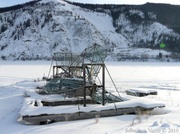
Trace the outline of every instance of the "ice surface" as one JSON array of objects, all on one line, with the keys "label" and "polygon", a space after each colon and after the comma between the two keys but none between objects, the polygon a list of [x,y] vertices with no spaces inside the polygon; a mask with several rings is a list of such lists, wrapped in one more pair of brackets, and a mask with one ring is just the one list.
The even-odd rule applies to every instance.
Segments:
[{"label": "ice surface", "polygon": [[[179,121],[180,115],[179,116],[180,108],[180,102],[179,98],[180,94],[180,76],[176,74],[180,74],[180,63],[143,62],[106,62],[107,67],[110,72],[115,83],[121,95],[127,98],[124,92],[127,89],[140,87],[154,89],[158,91],[158,95],[152,96],[143,97],[143,102],[145,98],[152,100],[152,102],[146,102],[150,103],[159,101],[166,104],[166,108],[154,109],[151,113],[143,115],[136,117],[136,115],[126,115],[111,117],[103,118],[99,117],[99,120],[96,124],[96,119],[92,119],[77,121],[73,121],[61,122],[47,125],[39,126],[26,125],[16,120],[19,118],[19,113],[23,105],[24,101],[24,93],[26,92],[33,93],[36,86],[42,85],[45,83],[33,82],[39,78],[46,75],[47,77],[51,62],[45,61],[35,61],[23,62],[21,61],[14,62],[8,61],[0,63],[0,109],[0,133],[15,134],[35,134],[66,133],[71,134],[94,133],[131,133],[132,130],[137,131],[135,130],[142,131],[148,133],[156,132],[160,134],[159,130],[172,128],[179,134],[180,125]],[[110,79],[106,74],[106,86],[108,90],[115,93],[113,85],[110,80]],[[38,96],[33,95],[36,100]],[[135,99],[133,96],[128,99]],[[41,108],[41,104],[39,104],[38,108]],[[54,96],[54,98],[58,98],[58,96]],[[33,106],[31,110],[34,110],[34,106]],[[136,104],[136,101],[132,101]]]}]

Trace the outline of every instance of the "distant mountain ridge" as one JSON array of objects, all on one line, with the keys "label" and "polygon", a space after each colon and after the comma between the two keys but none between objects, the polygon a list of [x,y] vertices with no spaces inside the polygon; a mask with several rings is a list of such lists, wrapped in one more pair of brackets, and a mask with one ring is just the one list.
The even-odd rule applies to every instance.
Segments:
[{"label": "distant mountain ridge", "polygon": [[[180,14],[177,13],[180,11],[180,6],[164,4],[155,4],[149,3],[142,5],[107,5],[83,4],[60,0],[36,0],[27,3],[5,8],[0,8],[0,60],[25,60],[50,59],[53,53],[67,51],[77,53],[82,52],[86,47],[90,46],[94,43],[97,43],[107,48],[108,52],[108,60],[146,60],[150,59],[161,60],[170,60],[172,59],[179,60],[180,44]],[[160,48],[160,44],[165,44],[164,48]]]}]

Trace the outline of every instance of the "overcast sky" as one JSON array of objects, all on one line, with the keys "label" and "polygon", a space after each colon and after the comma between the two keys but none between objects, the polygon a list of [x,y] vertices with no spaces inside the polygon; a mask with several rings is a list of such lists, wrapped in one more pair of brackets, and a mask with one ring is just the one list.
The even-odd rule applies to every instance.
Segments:
[{"label": "overcast sky", "polygon": [[[147,2],[160,3],[168,3],[173,4],[180,5],[180,0],[70,0],[76,2],[88,3],[103,4],[143,4]],[[31,0],[0,0],[0,7],[3,7],[10,6],[18,4],[23,3],[30,1]]]}]

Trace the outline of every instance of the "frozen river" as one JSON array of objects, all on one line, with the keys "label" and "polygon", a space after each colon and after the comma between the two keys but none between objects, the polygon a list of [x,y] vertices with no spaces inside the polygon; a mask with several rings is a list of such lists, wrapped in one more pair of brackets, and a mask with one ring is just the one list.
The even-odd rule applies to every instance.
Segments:
[{"label": "frozen river", "polygon": [[[150,85],[159,84],[178,84],[180,80],[180,63],[176,63],[172,62],[173,63],[159,62],[106,62],[106,65],[118,89],[123,89],[129,87],[133,87]],[[19,81],[27,79],[34,79],[41,78],[48,75],[50,69],[51,61],[1,61],[0,64],[0,86],[4,85],[13,84]],[[111,87],[113,86],[107,73],[106,74],[106,87]]]},{"label": "frozen river", "polygon": [[133,87],[146,86],[175,86],[180,83],[180,63],[173,63],[155,62],[119,62],[115,63],[107,63],[107,66],[118,88],[122,88],[122,90],[125,88]]}]

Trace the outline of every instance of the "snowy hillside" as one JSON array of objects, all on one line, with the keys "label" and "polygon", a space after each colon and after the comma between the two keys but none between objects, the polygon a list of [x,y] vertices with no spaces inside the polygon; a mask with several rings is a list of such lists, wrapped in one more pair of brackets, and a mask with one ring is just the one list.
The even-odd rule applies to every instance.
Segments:
[{"label": "snowy hillside", "polygon": [[[90,46],[94,43],[97,43],[107,48],[109,56],[108,57],[109,60],[134,59],[138,58],[139,59],[159,59],[163,57],[168,58],[173,58],[177,57],[166,51],[157,49],[159,44],[168,40],[170,35],[176,42],[180,39],[180,35],[172,30],[156,21],[152,22],[148,25],[145,23],[136,23],[129,18],[125,12],[118,15],[116,22],[108,9],[106,12],[96,12],[92,10],[74,5],[61,0],[43,0],[30,5],[26,5],[18,9],[0,13],[0,60],[27,60],[50,59],[53,53],[58,52],[68,51],[77,53],[81,53],[86,47]],[[143,19],[145,16],[142,11],[133,9],[128,11],[129,14],[134,15]],[[152,19],[156,19],[156,14],[149,12],[149,17]],[[135,50],[140,47],[141,49]]]}]

